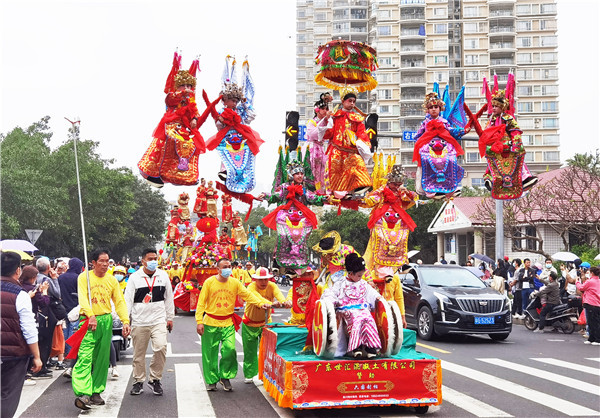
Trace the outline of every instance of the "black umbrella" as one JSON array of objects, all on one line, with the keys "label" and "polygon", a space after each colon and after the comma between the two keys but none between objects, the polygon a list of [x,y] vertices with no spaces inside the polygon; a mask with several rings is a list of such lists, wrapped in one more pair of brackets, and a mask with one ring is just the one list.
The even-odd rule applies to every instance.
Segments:
[{"label": "black umbrella", "polygon": [[483,261],[489,264],[494,264],[494,260],[486,255],[474,253],[475,254],[471,254],[470,257]]}]

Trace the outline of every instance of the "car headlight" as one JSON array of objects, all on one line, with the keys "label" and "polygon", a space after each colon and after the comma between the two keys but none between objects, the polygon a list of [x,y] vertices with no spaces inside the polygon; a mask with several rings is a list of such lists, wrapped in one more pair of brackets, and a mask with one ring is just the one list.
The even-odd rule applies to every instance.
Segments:
[{"label": "car headlight", "polygon": [[451,301],[450,300],[447,296],[437,292],[433,292],[433,293],[438,299],[440,303],[440,307],[442,311],[446,309],[446,306],[450,306],[451,305]]}]

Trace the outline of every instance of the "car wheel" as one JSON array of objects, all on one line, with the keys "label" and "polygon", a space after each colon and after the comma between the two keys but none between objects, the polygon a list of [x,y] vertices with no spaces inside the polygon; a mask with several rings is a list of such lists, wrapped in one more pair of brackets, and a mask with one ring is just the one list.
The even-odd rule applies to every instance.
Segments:
[{"label": "car wheel", "polygon": [[526,317],[524,320],[524,324],[527,329],[531,330],[535,330],[537,327],[537,325],[535,321],[532,317],[528,316],[526,316]]},{"label": "car wheel", "polygon": [[492,340],[497,341],[502,341],[506,339],[507,339],[510,334],[511,333],[505,333],[501,334],[489,334],[489,336]]},{"label": "car wheel", "polygon": [[564,334],[572,334],[574,331],[574,325],[572,321],[568,319],[565,319],[561,321],[561,328]]},{"label": "car wheel", "polygon": [[427,406],[418,406],[414,408],[416,413],[417,414],[422,415],[427,413],[428,411],[429,406],[425,405]]},{"label": "car wheel", "polygon": [[419,311],[417,321],[417,330],[418,334],[422,339],[429,340],[435,336],[433,315],[431,309],[427,306],[423,306]]}]

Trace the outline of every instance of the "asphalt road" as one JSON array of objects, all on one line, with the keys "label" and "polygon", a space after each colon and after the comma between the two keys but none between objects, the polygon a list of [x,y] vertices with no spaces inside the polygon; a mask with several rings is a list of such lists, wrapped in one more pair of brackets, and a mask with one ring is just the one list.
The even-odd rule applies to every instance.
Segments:
[{"label": "asphalt road", "polygon": [[[417,349],[442,359],[443,378],[442,405],[429,408],[427,415],[442,417],[478,416],[483,417],[508,416],[525,417],[580,416],[600,416],[600,347],[583,344],[583,339],[579,333],[568,335],[557,333],[535,334],[520,325],[515,325],[509,338],[502,342],[494,342],[487,337],[465,336],[444,337],[435,341],[418,341]],[[187,416],[250,417],[368,417],[416,416],[413,409],[399,407],[296,411],[279,408],[260,386],[244,383],[240,365],[237,378],[232,381],[234,392],[205,392],[202,376],[199,338],[196,333],[193,313],[181,313],[176,316],[173,333],[169,335],[169,347],[163,380],[164,396],[154,396],[147,385],[141,396],[129,396],[131,385],[131,348],[117,366],[122,376],[115,380],[109,379],[104,397],[108,404],[83,413],[73,405],[74,397],[69,380],[62,378],[56,370],[54,379],[38,380],[36,385],[24,387],[17,416],[34,417],[114,416],[125,417],[164,417]],[[279,309],[274,320],[281,321],[287,319],[288,313]],[[243,361],[241,337],[237,341],[239,363]]]}]

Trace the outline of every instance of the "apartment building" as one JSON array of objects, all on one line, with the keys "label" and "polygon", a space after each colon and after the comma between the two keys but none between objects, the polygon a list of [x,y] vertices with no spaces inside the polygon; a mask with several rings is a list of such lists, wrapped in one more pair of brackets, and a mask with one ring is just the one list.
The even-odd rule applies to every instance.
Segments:
[{"label": "apartment building", "polygon": [[[313,117],[312,105],[324,89],[314,83],[314,77],[318,70],[313,58],[319,45],[338,38],[367,43],[377,49],[379,69],[375,74],[379,84],[376,89],[359,95],[358,105],[363,111],[379,113],[379,133],[390,137],[380,137],[380,152],[398,154],[399,160],[410,170],[416,166],[412,163],[413,135],[425,115],[421,106],[425,94],[433,89],[433,83],[437,81],[442,89],[449,85],[452,99],[465,85],[465,101],[474,113],[486,102],[482,92],[482,81],[485,76],[490,82],[496,73],[501,88],[505,87],[509,71],[514,71],[516,78],[517,119],[523,131],[523,141],[527,151],[526,162],[533,173],[551,170],[560,167],[559,141],[558,70],[556,0],[297,0],[297,107],[302,121]],[[472,132],[463,138],[465,153],[461,161],[466,173],[462,185],[481,187],[486,163],[478,154],[476,133]]]}]

